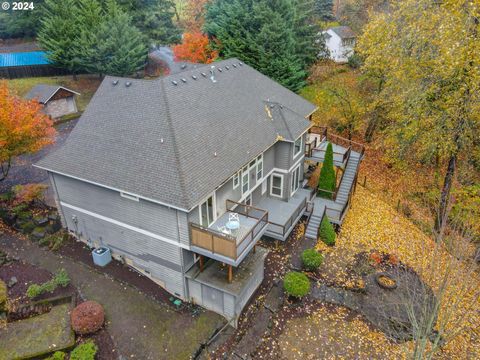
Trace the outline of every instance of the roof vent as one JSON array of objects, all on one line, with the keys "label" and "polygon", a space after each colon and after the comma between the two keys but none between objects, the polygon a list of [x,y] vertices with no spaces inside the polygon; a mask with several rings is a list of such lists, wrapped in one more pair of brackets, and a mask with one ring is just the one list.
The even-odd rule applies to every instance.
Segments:
[{"label": "roof vent", "polygon": [[131,82],[127,81],[125,84],[126,87],[129,87],[133,84]]},{"label": "roof vent", "polygon": [[218,81],[215,78],[214,72],[215,68],[214,64],[213,66],[212,64],[210,72],[211,74],[210,78],[213,83],[215,83]]},{"label": "roof vent", "polygon": [[163,145],[164,142],[164,139],[162,138],[161,137],[160,141]]},{"label": "roof vent", "polygon": [[218,68],[219,72],[222,72],[223,71],[222,68]]},{"label": "roof vent", "polygon": [[214,152],[214,157],[217,157],[217,152]]},{"label": "roof vent", "polygon": [[179,83],[177,81],[173,80],[171,81],[173,85],[177,85]]},{"label": "roof vent", "polygon": [[206,77],[206,73],[202,72],[201,75],[204,77]]},{"label": "roof vent", "polygon": [[184,69],[188,66],[186,64],[182,64],[181,67],[181,69]]},{"label": "roof vent", "polygon": [[237,66],[234,62],[232,65],[235,69]]},{"label": "roof vent", "polygon": [[181,78],[181,80],[184,84],[185,83],[188,81],[184,78]]},{"label": "roof vent", "polygon": [[238,63],[240,64],[238,65],[243,66],[243,63],[241,62]]},{"label": "roof vent", "polygon": [[119,81],[117,80],[113,80],[112,83],[115,87],[117,85]]},{"label": "roof vent", "polygon": [[225,66],[226,70],[229,70],[229,66],[227,65]]},{"label": "roof vent", "polygon": [[196,75],[192,75],[192,78],[195,80],[197,80],[197,76]]}]

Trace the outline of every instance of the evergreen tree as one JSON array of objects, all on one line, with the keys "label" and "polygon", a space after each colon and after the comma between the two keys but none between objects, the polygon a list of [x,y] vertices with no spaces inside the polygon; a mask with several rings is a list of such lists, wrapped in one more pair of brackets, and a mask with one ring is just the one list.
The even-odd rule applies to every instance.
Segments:
[{"label": "evergreen tree", "polygon": [[314,37],[315,29],[308,26],[309,13],[307,11],[307,0],[217,0],[207,5],[204,29],[208,35],[219,40],[218,49],[222,57],[236,57],[251,65],[261,72],[294,91],[299,90],[303,85],[307,74],[306,70],[316,56]]},{"label": "evergreen tree", "polygon": [[93,59],[91,62],[97,73],[104,74],[122,76],[131,75],[142,68],[146,62],[148,51],[141,33],[136,27],[131,24],[131,17],[120,9],[113,0],[108,5],[108,10],[106,15],[106,19],[99,27],[95,42],[95,46],[90,49],[90,53]]},{"label": "evergreen tree", "polygon": [[294,27],[295,33],[296,53],[302,56],[303,63],[308,66],[315,62],[319,53],[322,53],[326,50],[325,41],[317,41],[321,30],[315,21],[315,15],[313,6],[314,4],[313,0],[295,0],[295,22]]},{"label": "evergreen tree", "polygon": [[327,216],[324,216],[320,225],[318,233],[318,236],[326,245],[331,246],[335,245],[336,239],[336,234],[334,229]]},{"label": "evergreen tree", "polygon": [[333,0],[315,0],[314,5],[314,9],[316,14],[320,20],[325,21],[331,21],[335,19],[333,15]]},{"label": "evergreen tree", "polygon": [[333,199],[333,193],[336,187],[336,183],[335,172],[333,162],[333,148],[331,143],[328,143],[323,164],[320,173],[318,185],[318,191],[317,196],[329,199]]}]

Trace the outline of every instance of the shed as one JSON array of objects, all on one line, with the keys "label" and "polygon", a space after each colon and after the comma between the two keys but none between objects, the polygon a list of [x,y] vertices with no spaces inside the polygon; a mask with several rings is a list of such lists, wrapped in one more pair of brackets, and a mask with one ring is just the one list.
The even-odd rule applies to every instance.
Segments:
[{"label": "shed", "polygon": [[45,113],[53,118],[58,118],[62,116],[78,112],[75,99],[75,95],[80,95],[79,93],[70,89],[56,85],[39,84],[32,88],[26,96],[27,99],[37,99],[39,103],[43,105],[43,110]]}]

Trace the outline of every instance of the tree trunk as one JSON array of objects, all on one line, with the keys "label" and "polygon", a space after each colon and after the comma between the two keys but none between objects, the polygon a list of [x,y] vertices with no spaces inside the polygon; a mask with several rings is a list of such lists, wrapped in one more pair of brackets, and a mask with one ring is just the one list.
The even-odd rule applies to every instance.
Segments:
[{"label": "tree trunk", "polygon": [[5,165],[4,163],[0,163],[0,168],[1,172],[0,177],[0,181],[1,181],[5,180],[8,174],[11,167],[11,162],[12,158],[11,157],[6,161]]},{"label": "tree trunk", "polygon": [[376,109],[372,117],[372,118],[368,123],[367,128],[364,135],[364,140],[368,143],[370,143],[372,141],[373,137],[373,135],[377,127],[378,121],[378,116],[377,111]]},{"label": "tree trunk", "polygon": [[456,170],[456,165],[457,157],[454,153],[450,158],[444,180],[444,184],[442,189],[441,196],[439,204],[438,214],[435,223],[435,230],[438,235],[442,232],[445,225],[450,198],[451,191],[453,180],[454,175]]}]

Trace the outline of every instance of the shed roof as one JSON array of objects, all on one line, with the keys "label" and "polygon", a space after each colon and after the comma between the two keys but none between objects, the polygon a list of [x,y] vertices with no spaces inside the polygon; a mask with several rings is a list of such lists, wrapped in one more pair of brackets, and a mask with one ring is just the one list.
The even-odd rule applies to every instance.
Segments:
[{"label": "shed roof", "polygon": [[49,64],[45,51],[33,51],[31,52],[4,53],[0,53],[0,67],[9,67],[26,66],[41,65],[45,65]]},{"label": "shed roof", "polygon": [[[307,118],[317,107],[235,58],[215,63],[214,82],[210,79],[210,65],[153,80],[146,80],[106,77],[64,145],[38,163],[39,167],[176,207],[185,210],[190,210],[242,167],[281,138],[292,141],[297,138],[311,126]],[[266,107],[273,104],[273,109],[269,117]]]},{"label": "shed roof", "polygon": [[80,95],[79,93],[70,89],[61,86],[55,85],[38,84],[29,91],[25,97],[27,99],[32,99],[37,98],[39,103],[44,104],[61,89],[76,95]]},{"label": "shed roof", "polygon": [[329,29],[336,33],[339,37],[343,39],[354,38],[357,36],[349,26],[336,26],[338,27],[333,27]]}]

